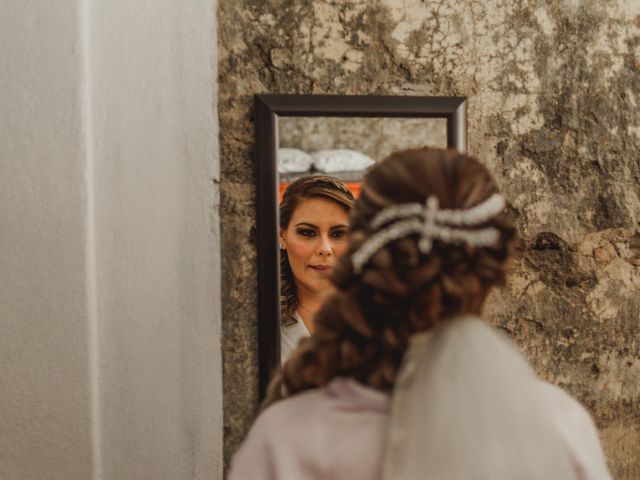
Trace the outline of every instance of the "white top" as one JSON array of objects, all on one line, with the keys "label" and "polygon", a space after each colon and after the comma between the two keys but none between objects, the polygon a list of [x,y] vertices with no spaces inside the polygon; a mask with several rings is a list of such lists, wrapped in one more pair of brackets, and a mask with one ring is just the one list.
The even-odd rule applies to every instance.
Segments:
[{"label": "white top", "polygon": [[285,361],[297,346],[300,340],[305,337],[309,337],[310,333],[307,328],[302,319],[296,311],[292,317],[296,322],[285,326],[281,326],[281,363],[284,363]]},{"label": "white top", "polygon": [[506,336],[477,317],[466,315],[448,321],[426,332],[413,336],[395,380],[391,396],[346,378],[336,378],[325,387],[302,392],[272,405],[259,416],[234,461],[229,479],[303,480],[412,480],[425,478],[453,480],[485,479],[492,480],[536,479],[555,480],[611,480],[595,426],[587,411],[576,401],[559,388],[539,381],[525,359]]},{"label": "white top", "polygon": [[[326,387],[307,391],[275,403],[260,415],[242,446],[233,459],[229,480],[255,479],[260,480],[318,480],[322,479],[343,480],[379,480],[382,476],[382,463],[386,448],[385,443],[389,425],[390,403],[388,395],[347,378],[336,378]],[[540,393],[547,403],[549,411],[572,457],[577,476],[581,480],[611,480],[596,429],[590,416],[580,404],[556,386],[539,382]]]}]

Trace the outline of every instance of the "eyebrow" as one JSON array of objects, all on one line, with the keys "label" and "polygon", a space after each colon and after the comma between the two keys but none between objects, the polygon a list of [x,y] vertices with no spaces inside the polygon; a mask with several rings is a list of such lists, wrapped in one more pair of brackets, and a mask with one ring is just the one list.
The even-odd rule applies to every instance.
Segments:
[{"label": "eyebrow", "polygon": [[[316,225],[306,222],[301,222],[295,225],[296,227],[301,226],[307,226],[311,228],[318,229],[320,228]],[[348,225],[342,224],[331,226],[330,229],[345,228],[349,228]]]}]

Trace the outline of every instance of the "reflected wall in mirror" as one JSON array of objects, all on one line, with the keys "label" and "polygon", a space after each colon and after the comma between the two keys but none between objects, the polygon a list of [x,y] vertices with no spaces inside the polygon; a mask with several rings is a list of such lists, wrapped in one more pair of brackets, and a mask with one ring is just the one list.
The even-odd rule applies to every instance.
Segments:
[{"label": "reflected wall in mirror", "polygon": [[398,149],[414,147],[426,144],[443,148],[447,148],[447,123],[445,118],[409,118],[333,117],[285,117],[278,117],[279,146],[297,148],[309,151],[321,150],[329,148],[353,148],[377,159],[381,158]]},{"label": "reflected wall in mirror", "polygon": [[356,195],[359,193],[359,182],[365,169],[394,151],[426,145],[443,148],[447,148],[447,123],[445,118],[379,118],[355,117],[279,117],[277,122],[278,136],[278,164],[280,200],[287,185],[293,180],[307,174],[324,174],[333,176],[345,182]]},{"label": "reflected wall in mirror", "polygon": [[[359,194],[362,176],[366,169],[395,150],[428,145],[466,150],[466,103],[463,97],[315,96],[311,95],[257,95],[255,101],[257,181],[258,303],[260,396],[264,396],[271,375],[280,362],[313,327],[313,314],[331,288],[327,278],[333,261],[346,249],[348,209]],[[311,188],[320,193],[313,200],[297,201],[288,210],[283,203],[283,218],[279,219],[278,209],[285,191],[291,185],[287,199],[300,197],[293,192]],[[280,229],[283,220],[287,228]]]}]

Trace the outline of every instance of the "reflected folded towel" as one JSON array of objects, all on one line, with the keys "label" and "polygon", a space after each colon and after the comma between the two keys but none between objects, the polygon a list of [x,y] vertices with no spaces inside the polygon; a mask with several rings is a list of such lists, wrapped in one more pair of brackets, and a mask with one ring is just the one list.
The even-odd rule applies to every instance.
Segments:
[{"label": "reflected folded towel", "polygon": [[357,151],[348,149],[333,149],[318,151],[311,154],[313,160],[313,164],[316,170],[324,173],[328,173],[352,171],[359,171],[364,170],[376,163],[373,159],[367,155]]},{"label": "reflected folded towel", "polygon": [[299,149],[291,148],[279,148],[277,157],[278,173],[302,172],[306,172],[310,170],[314,159],[307,153]]}]

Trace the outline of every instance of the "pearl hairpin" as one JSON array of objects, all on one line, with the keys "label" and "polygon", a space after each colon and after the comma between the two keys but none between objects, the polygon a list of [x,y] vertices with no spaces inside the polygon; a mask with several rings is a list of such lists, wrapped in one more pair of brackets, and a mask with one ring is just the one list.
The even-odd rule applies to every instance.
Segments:
[{"label": "pearl hairpin", "polygon": [[471,208],[463,210],[439,210],[439,202],[437,197],[431,195],[424,206],[416,203],[396,205],[383,210],[374,217],[371,223],[372,228],[376,229],[390,222],[395,221],[372,235],[357,251],[352,254],[352,261],[355,273],[359,274],[367,262],[380,248],[394,240],[418,233],[421,237],[418,246],[422,253],[427,254],[432,249],[433,239],[455,244],[464,243],[473,246],[484,247],[493,245],[498,241],[500,233],[496,228],[490,227],[474,230],[455,227],[476,226],[484,223],[502,211],[506,204],[504,198],[498,194],[494,194],[486,200]]}]

